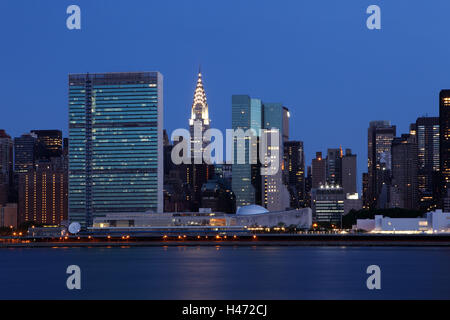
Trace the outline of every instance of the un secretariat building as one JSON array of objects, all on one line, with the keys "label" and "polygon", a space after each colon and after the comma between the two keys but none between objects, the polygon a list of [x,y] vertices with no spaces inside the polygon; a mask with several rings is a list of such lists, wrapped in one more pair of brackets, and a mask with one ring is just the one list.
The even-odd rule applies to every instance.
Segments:
[{"label": "un secretariat building", "polygon": [[128,73],[75,74],[69,76],[69,222],[78,222],[83,226],[91,226],[94,218],[110,213],[144,212],[146,211],[163,212],[163,184],[162,169],[163,78],[159,72],[134,72]]}]

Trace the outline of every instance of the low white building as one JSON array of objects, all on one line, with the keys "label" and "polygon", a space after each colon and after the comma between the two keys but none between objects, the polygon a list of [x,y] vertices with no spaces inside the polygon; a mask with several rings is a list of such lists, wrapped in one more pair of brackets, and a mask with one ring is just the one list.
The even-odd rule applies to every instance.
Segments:
[{"label": "low white building", "polygon": [[270,212],[263,207],[256,205],[250,205],[239,208],[236,214],[227,214],[202,210],[202,212],[153,213],[116,213],[108,214],[104,217],[95,217],[92,229],[113,228],[179,227],[184,226],[227,227],[234,227],[238,226],[245,227],[274,227],[282,224],[286,226],[294,225],[303,229],[310,229],[312,224],[312,210],[308,208],[274,212]]},{"label": "low white building", "polygon": [[442,212],[442,210],[437,210],[432,212],[427,213],[425,217],[411,218],[394,218],[384,217],[376,214],[375,219],[357,219],[357,223],[355,229],[376,233],[450,233],[450,212]]}]

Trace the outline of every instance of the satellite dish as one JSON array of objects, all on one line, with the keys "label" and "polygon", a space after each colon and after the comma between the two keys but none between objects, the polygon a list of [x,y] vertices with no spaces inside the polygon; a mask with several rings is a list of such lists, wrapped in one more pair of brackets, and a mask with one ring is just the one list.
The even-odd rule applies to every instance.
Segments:
[{"label": "satellite dish", "polygon": [[73,222],[69,225],[68,229],[71,234],[75,234],[79,232],[81,228],[81,225],[77,222]]}]

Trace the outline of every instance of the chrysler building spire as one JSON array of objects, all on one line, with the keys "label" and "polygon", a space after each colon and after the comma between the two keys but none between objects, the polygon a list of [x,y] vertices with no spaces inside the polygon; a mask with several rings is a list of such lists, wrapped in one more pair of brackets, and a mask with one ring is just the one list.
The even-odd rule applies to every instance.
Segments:
[{"label": "chrysler building spire", "polygon": [[191,112],[191,118],[188,120],[191,127],[197,120],[201,121],[204,129],[208,129],[210,123],[208,107],[205,90],[204,90],[202,78],[202,74],[199,67],[199,70],[196,88],[194,94],[193,102]]}]

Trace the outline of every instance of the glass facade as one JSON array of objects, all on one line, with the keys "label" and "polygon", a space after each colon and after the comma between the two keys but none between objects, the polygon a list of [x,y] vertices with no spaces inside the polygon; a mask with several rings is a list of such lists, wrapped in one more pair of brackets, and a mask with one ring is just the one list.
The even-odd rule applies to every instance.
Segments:
[{"label": "glass facade", "polygon": [[157,72],[141,72],[136,73],[78,74],[69,76],[69,219],[88,226],[92,225],[93,218],[110,213],[148,212],[162,212],[162,88],[162,75]]},{"label": "glass facade", "polygon": [[[232,183],[232,189],[236,197],[236,206],[239,207],[247,205],[260,203],[260,180],[258,164],[252,164],[249,160],[249,147],[250,139],[246,139],[245,144],[245,164],[237,164],[236,144],[234,149],[232,170],[233,174]],[[232,130],[241,129],[245,131],[251,128],[254,129],[256,134],[259,134],[262,124],[262,104],[260,99],[253,99],[246,95],[232,95]]]}]

